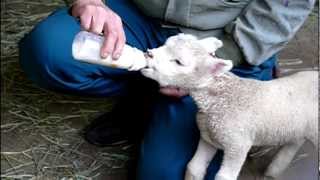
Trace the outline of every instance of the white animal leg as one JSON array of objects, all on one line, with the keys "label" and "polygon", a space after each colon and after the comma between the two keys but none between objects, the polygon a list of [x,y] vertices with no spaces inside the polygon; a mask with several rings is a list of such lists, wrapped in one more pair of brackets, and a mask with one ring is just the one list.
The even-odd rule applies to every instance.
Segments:
[{"label": "white animal leg", "polygon": [[185,180],[203,180],[206,174],[206,171],[208,166],[215,154],[217,150],[216,148],[206,142],[202,139],[200,139],[196,152],[191,161],[188,163],[186,172],[185,176]]},{"label": "white animal leg", "polygon": [[240,172],[241,168],[245,161],[247,156],[247,154],[251,147],[251,143],[245,143],[240,141],[235,143],[233,147],[227,147],[224,151],[224,153],[222,165],[215,178],[215,180],[236,180]]},{"label": "white animal leg", "polygon": [[303,140],[301,141],[284,145],[278,152],[273,159],[266,170],[265,175],[266,176],[270,178],[275,178],[277,177],[287,168],[297,152],[305,141]]}]

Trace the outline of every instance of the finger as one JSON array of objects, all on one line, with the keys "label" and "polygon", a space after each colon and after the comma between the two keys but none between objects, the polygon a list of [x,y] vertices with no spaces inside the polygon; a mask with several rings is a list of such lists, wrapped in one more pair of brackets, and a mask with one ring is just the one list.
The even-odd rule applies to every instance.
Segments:
[{"label": "finger", "polygon": [[189,94],[189,92],[183,89],[181,89],[179,88],[178,90],[180,97],[185,96]]},{"label": "finger", "polygon": [[161,88],[160,90],[160,94],[161,93],[168,96],[175,97],[180,97],[178,92],[177,89],[169,88]]},{"label": "finger", "polygon": [[91,31],[97,34],[101,34],[103,30],[104,22],[104,18],[99,15],[95,16],[93,16],[92,19],[91,24],[91,28],[90,26]]},{"label": "finger", "polygon": [[91,15],[87,14],[83,14],[80,18],[80,22],[82,27],[86,30],[89,30],[91,25],[92,17]]},{"label": "finger", "polygon": [[160,94],[161,93],[165,95],[173,97],[178,97],[176,98],[180,97],[185,96],[188,94],[187,91],[184,90],[179,88],[161,88],[160,90]]},{"label": "finger", "polygon": [[111,23],[109,24],[105,23],[104,27],[105,35],[105,40],[101,49],[101,55],[104,59],[105,58],[114,51],[115,44],[117,37],[117,33],[114,28],[110,28],[110,25],[111,24],[111,25],[114,23],[110,22],[108,22]]},{"label": "finger", "polygon": [[161,90],[160,88],[160,93],[161,93],[167,96],[175,97],[179,97],[178,93],[176,89],[162,88]]},{"label": "finger", "polygon": [[122,25],[122,23],[119,23],[118,28],[118,38],[116,43],[114,52],[113,53],[113,59],[118,59],[120,56],[122,52],[125,45],[126,39],[124,31]]}]

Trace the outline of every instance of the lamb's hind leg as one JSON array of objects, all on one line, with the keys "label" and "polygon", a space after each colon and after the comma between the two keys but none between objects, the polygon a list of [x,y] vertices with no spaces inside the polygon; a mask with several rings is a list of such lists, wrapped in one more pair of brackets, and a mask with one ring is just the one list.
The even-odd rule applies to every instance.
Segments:
[{"label": "lamb's hind leg", "polygon": [[284,145],[284,146],[280,148],[280,149],[271,162],[266,170],[265,175],[266,177],[271,178],[275,178],[277,177],[287,168],[297,152],[303,144],[305,141],[306,140],[303,140],[296,142]]},{"label": "lamb's hind leg", "polygon": [[185,176],[185,180],[203,180],[206,174],[206,171],[209,164],[216,153],[217,149],[215,148],[211,145],[206,142],[202,139],[200,139],[196,152],[191,161],[188,163]]}]

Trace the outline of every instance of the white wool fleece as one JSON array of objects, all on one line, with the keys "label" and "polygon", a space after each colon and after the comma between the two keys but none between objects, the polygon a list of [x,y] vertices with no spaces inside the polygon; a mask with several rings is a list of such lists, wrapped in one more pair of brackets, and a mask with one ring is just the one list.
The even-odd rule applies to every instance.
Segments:
[{"label": "white wool fleece", "polygon": [[223,149],[224,155],[222,166],[216,176],[215,180],[236,180],[249,150],[252,146],[271,145],[281,145],[281,148],[265,172],[266,177],[271,178],[279,176],[287,167],[302,144],[308,139],[316,145],[317,139],[318,115],[318,72],[312,71],[298,73],[290,76],[269,81],[262,81],[241,78],[228,71],[233,67],[231,61],[220,59],[214,56],[214,51],[222,45],[221,41],[214,38],[199,40],[190,35],[181,34],[168,38],[164,46],[150,50],[151,55],[148,60],[148,67],[142,70],[143,75],[158,81],[161,86],[174,86],[187,89],[196,102],[199,108],[197,123],[200,130],[201,136],[197,151],[187,167],[185,180],[203,180],[207,167],[218,149]]}]

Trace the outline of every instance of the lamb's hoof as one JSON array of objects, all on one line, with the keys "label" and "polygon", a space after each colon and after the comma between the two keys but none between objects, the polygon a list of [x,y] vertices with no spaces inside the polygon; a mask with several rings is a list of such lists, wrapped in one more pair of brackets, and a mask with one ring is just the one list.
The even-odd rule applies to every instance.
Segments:
[{"label": "lamb's hoof", "polygon": [[279,174],[280,173],[276,173],[273,169],[269,168],[265,171],[264,175],[264,179],[262,180],[275,180],[277,176],[278,178]]},{"label": "lamb's hoof", "polygon": [[224,175],[218,174],[217,174],[215,178],[215,180],[235,180],[238,178],[232,178]]},{"label": "lamb's hoof", "polygon": [[188,170],[187,169],[185,176],[185,180],[203,180],[204,178],[204,177],[200,175],[196,175],[192,173]]},{"label": "lamb's hoof", "polygon": [[276,178],[269,176],[265,176],[261,179],[264,180],[275,180]]}]

